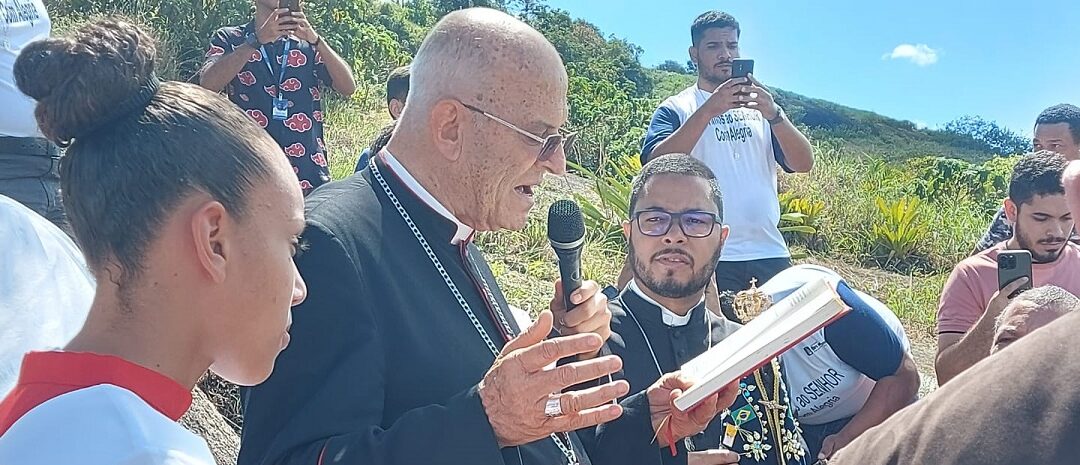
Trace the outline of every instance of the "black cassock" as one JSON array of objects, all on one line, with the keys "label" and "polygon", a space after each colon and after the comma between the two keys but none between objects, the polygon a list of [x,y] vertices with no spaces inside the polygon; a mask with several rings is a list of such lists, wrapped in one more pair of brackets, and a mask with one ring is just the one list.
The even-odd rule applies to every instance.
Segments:
[{"label": "black cassock", "polygon": [[[270,380],[243,393],[245,420],[239,464],[462,465],[506,464],[539,465],[567,464],[571,454],[582,464],[590,463],[575,433],[558,436],[564,447],[569,437],[574,453],[568,454],[551,437],[518,447],[499,448],[476,388],[495,358],[475,325],[480,324],[498,350],[519,330],[484,258],[470,240],[451,244],[459,225],[436,211],[403,181],[408,174],[393,171],[383,153],[367,170],[323,187],[307,198],[306,251],[296,260],[309,289],[307,300],[294,310],[290,346],[280,355]],[[476,318],[472,321],[434,263],[438,262]],[[398,208],[404,210],[428,245],[431,255],[422,245]],[[636,421],[648,424],[648,415]]]},{"label": "black cassock", "polygon": [[[635,440],[632,447],[611,447],[619,443],[627,444],[627,438],[651,434],[651,431],[635,431],[632,423],[617,422],[600,426],[595,438],[588,438],[588,448],[595,465],[643,464],[687,464],[687,451],[725,448],[741,454],[740,465],[761,464],[780,465],[807,463],[804,444],[798,424],[789,405],[788,395],[778,366],[770,363],[741,380],[739,393],[732,406],[714,419],[702,434],[677,442],[677,456],[672,456],[668,448],[640,448],[640,440]],[[711,342],[715,344],[738,329],[739,325],[708,311],[703,302],[691,310],[689,321],[684,325],[670,326],[663,321],[661,308],[641,296],[629,285],[610,306],[612,312],[611,335],[606,348],[623,359],[623,368],[619,376],[631,383],[630,393],[641,392],[661,377],[660,372],[668,373],[677,371],[680,366],[706,350]],[[641,400],[629,395],[619,403],[628,409],[633,409]]]}]

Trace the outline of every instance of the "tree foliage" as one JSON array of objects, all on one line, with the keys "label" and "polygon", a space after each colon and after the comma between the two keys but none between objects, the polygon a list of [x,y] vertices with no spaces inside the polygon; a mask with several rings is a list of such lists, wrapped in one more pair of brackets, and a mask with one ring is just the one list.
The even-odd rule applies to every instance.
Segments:
[{"label": "tree foliage", "polygon": [[664,71],[672,72],[680,74],[687,74],[689,73],[686,67],[678,62],[670,59],[665,61],[656,67],[656,69]]},{"label": "tree foliage", "polygon": [[[649,99],[654,82],[640,62],[641,49],[622,39],[606,36],[593,24],[572,17],[565,11],[548,7],[542,0],[330,0],[305,2],[305,9],[314,27],[350,63],[361,86],[360,98],[381,92],[382,83],[391,70],[410,61],[427,32],[442,15],[454,10],[478,6],[496,8],[516,14],[539,30],[553,43],[565,63],[570,80],[570,126],[581,132],[580,143],[573,156],[591,168],[597,168],[604,157],[636,155],[654,102]],[[154,29],[164,45],[163,76],[170,79],[196,81],[210,37],[219,27],[242,24],[252,17],[252,0],[191,0],[180,2],[164,0],[48,0],[48,8],[61,27],[90,15],[120,13],[142,21]]]},{"label": "tree foliage", "polygon": [[1030,140],[996,123],[977,116],[967,115],[945,124],[945,131],[956,134],[969,137],[984,145],[987,151],[1001,155],[1007,155],[1022,154],[1031,148]]},{"label": "tree foliage", "polygon": [[[694,83],[694,65],[668,60],[655,69],[646,69],[640,62],[641,49],[627,40],[604,34],[597,26],[537,0],[308,0],[305,10],[318,32],[351,64],[360,85],[357,100],[375,106],[383,91],[383,82],[391,70],[410,61],[428,31],[442,15],[457,9],[478,6],[497,8],[515,14],[545,35],[561,55],[569,76],[570,129],[580,131],[578,146],[569,156],[590,169],[601,168],[606,160],[637,155],[651,113],[659,102]],[[895,159],[929,155],[956,157],[977,161],[988,159],[992,153],[1014,154],[1027,148],[1027,141],[993,123],[969,117],[950,124],[946,131],[919,130],[913,124],[776,89],[777,100],[791,118],[813,137],[842,140],[849,149]],[[219,27],[242,24],[252,18],[252,0],[46,0],[55,24],[61,30],[79,19],[98,14],[122,13],[154,28],[162,43],[162,74],[165,78],[196,81],[211,34]]]}]

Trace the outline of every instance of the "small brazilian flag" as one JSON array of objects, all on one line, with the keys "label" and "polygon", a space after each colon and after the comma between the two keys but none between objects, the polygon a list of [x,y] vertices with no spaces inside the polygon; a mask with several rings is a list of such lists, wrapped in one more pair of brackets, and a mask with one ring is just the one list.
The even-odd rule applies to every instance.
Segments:
[{"label": "small brazilian flag", "polygon": [[745,423],[756,418],[757,417],[751,405],[747,404],[732,413],[732,417],[734,422],[736,426],[740,426]]}]

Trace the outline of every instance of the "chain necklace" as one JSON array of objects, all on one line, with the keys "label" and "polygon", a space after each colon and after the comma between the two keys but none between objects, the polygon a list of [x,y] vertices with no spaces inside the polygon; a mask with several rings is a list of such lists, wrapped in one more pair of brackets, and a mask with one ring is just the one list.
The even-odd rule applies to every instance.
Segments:
[{"label": "chain necklace", "polygon": [[[500,351],[481,324],[469,305],[433,251],[428,242],[415,224],[406,210],[401,204],[384,179],[373,157],[370,165],[372,174],[409,228],[443,279],[445,283],[493,355],[498,358]],[[552,433],[550,437],[566,458],[569,465],[579,465],[578,459],[567,434],[565,444],[558,434]],[[501,309],[491,294],[486,282],[481,275],[483,291],[487,300],[496,305],[494,309],[500,321],[511,336],[514,335]]]},{"label": "chain necklace", "polygon": [[[654,364],[660,377],[663,377],[664,372],[659,363],[657,357],[649,339],[643,327],[638,320],[633,312],[620,297],[623,308],[632,319],[640,331],[646,344],[646,346],[654,362]],[[708,319],[707,309],[704,313],[705,323],[707,331],[707,350],[711,348],[713,343],[712,338],[712,332],[711,323]],[[692,437],[685,437],[684,444],[688,452],[695,451],[695,446]]]},{"label": "chain necklace", "polygon": [[781,411],[787,408],[780,403],[780,376],[777,359],[772,359],[770,365],[773,372],[773,400],[770,401],[766,395],[764,382],[761,376],[761,370],[755,370],[754,375],[756,383],[762,388],[761,393],[762,398],[760,402],[765,408],[765,414],[767,423],[772,430],[774,439],[779,450],[777,452],[781,465],[786,464],[786,455],[782,445],[783,437],[783,423],[779,416]]}]

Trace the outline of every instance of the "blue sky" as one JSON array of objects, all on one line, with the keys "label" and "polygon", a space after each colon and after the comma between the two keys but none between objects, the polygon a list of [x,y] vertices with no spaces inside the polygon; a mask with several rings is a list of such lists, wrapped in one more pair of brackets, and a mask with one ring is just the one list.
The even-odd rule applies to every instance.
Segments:
[{"label": "blue sky", "polygon": [[606,34],[621,37],[643,48],[642,63],[651,66],[672,58],[683,64],[688,58],[689,27],[695,16],[709,9],[721,9],[734,15],[742,26],[742,57],[755,59],[755,74],[764,84],[934,127],[969,113],[999,122],[1023,135],[1030,135],[1035,116],[1048,105],[1065,102],[1080,105],[1080,0],[1011,1],[999,0],[918,0],[885,2],[860,0],[746,0],[738,2],[688,0],[647,1],[643,0],[548,0],[548,4],[595,24]]}]

